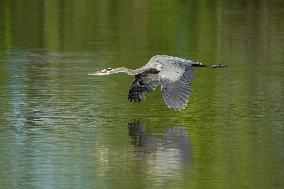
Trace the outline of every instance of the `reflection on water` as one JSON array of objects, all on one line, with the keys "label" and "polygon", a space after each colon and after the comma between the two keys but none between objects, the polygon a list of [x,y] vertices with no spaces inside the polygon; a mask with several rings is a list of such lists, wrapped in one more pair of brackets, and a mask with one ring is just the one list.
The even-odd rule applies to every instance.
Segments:
[{"label": "reflection on water", "polygon": [[[284,188],[284,86],[284,0],[235,1],[166,1],[162,0],[148,1],[125,1],[121,3],[108,0],[61,1],[55,0],[39,1],[1,0],[0,5],[0,169],[0,188],[200,188],[204,189],[237,188]],[[125,66],[131,68],[142,67],[154,54],[167,54],[201,61],[209,65],[221,63],[229,66],[227,70],[197,69],[190,103],[186,109],[180,112],[174,112],[165,107],[160,89],[150,93],[144,103],[128,103],[127,96],[132,78],[127,75],[119,74],[106,77],[89,77],[86,73],[104,68]]]},{"label": "reflection on water", "polygon": [[146,132],[146,125],[139,121],[129,122],[129,134],[132,143],[136,149],[136,152],[138,156],[140,155],[145,156],[145,160],[151,168],[152,175],[156,177],[159,176],[172,176],[174,175],[183,168],[187,167],[188,164],[190,164],[192,157],[191,150],[191,146],[187,130],[185,128],[174,126],[176,127],[167,128],[163,134],[154,134],[150,132]]}]

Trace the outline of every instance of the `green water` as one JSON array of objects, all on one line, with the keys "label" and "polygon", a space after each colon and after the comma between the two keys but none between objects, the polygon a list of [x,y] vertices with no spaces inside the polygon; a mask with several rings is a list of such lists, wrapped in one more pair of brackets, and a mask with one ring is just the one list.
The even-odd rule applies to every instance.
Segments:
[{"label": "green water", "polygon": [[[284,188],[284,4],[283,0],[235,1],[207,1],[159,0],[147,1],[87,0],[81,1],[47,0],[29,1],[13,0],[0,0],[0,184],[0,188],[174,188],[198,188],[203,189],[238,188]],[[148,95],[145,102],[138,104],[128,102],[127,97],[132,78],[127,75],[119,74],[106,77],[90,77],[86,73],[104,68],[125,66],[131,68],[137,68],[143,65],[155,54],[167,54],[200,61],[209,65],[220,63],[228,65],[227,69],[217,70],[206,68],[197,68],[189,106],[181,112],[170,111],[164,104],[160,90],[155,91]]]}]

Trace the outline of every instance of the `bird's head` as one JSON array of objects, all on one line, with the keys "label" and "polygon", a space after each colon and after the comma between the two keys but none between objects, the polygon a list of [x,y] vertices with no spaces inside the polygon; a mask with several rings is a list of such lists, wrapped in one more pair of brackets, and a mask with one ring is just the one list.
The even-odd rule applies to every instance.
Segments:
[{"label": "bird's head", "polygon": [[92,76],[97,75],[109,75],[113,73],[112,70],[114,69],[110,68],[106,68],[108,69],[104,69],[100,71],[95,72],[91,72],[87,74],[90,75],[94,75]]}]

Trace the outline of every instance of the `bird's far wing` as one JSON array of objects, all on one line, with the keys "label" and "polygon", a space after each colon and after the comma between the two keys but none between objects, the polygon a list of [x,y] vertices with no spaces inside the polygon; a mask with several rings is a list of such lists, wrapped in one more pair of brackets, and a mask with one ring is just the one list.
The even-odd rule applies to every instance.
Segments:
[{"label": "bird's far wing", "polygon": [[158,86],[160,82],[159,83],[158,75],[156,70],[148,70],[134,76],[134,80],[132,82],[131,87],[129,91],[128,100],[131,102],[137,102],[144,101],[147,93],[148,93],[154,90]]},{"label": "bird's far wing", "polygon": [[159,60],[162,64],[162,68],[159,74],[160,76],[160,81],[164,100],[167,106],[175,110],[180,110],[186,107],[189,101],[189,98],[191,94],[192,86],[192,81],[194,77],[194,71],[191,66],[186,60],[178,58],[172,58],[172,60],[171,57],[167,59],[163,59]]}]

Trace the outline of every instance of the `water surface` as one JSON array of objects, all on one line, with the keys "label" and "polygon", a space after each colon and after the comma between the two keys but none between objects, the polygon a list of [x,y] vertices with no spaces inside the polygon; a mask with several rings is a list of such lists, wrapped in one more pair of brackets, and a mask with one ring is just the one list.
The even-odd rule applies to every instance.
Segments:
[{"label": "water surface", "polygon": [[[235,1],[132,1],[55,1],[4,1],[0,2],[0,179],[2,188],[203,188],[284,188],[284,74],[284,1],[255,1],[251,2]],[[206,68],[197,69],[189,105],[184,111],[176,112],[168,109],[163,102],[160,90],[152,92],[144,103],[128,103],[127,96],[132,78],[127,75],[119,74],[106,77],[90,77],[86,73],[103,68],[125,66],[131,68],[137,68],[143,65],[155,54],[167,54],[197,60],[209,65],[220,63],[228,65],[227,69],[217,70]]]}]

